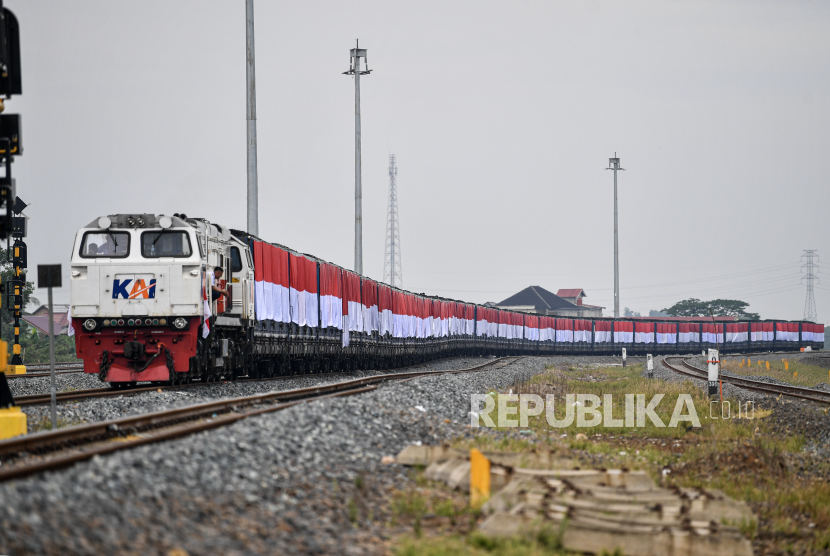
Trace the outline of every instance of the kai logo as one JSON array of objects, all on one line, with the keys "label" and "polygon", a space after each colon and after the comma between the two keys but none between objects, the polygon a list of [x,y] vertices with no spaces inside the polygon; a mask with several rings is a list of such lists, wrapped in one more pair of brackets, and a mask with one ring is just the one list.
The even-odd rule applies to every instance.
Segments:
[{"label": "kai logo", "polygon": [[112,296],[113,299],[135,299],[139,298],[148,299],[152,299],[155,297],[156,285],[156,279],[150,279],[148,284],[144,279],[138,278],[136,279],[116,279],[113,281]]}]

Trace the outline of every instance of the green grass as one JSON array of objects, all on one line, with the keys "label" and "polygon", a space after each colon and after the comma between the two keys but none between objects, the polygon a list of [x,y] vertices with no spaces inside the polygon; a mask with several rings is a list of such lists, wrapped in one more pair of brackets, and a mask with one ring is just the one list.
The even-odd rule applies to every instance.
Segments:
[{"label": "green grass", "polygon": [[[47,430],[51,430],[51,417],[44,417],[37,419],[33,419],[29,416],[27,416],[29,432],[31,433],[43,431]],[[61,428],[83,424],[85,422],[78,420],[69,420],[58,416],[57,421],[57,428]]]},{"label": "green grass", "polygon": [[[544,398],[549,394],[555,395],[555,418],[563,420],[569,407],[565,399],[566,394],[597,395],[603,405],[597,408],[604,418],[598,426],[578,427],[578,413],[575,407],[573,412],[575,417],[571,424],[563,427],[554,427],[549,424],[544,413],[528,419],[528,427],[519,427],[537,432],[537,437],[559,437],[564,433],[572,441],[579,432],[590,438],[598,434],[602,437],[623,435],[644,438],[678,439],[687,438],[708,427],[714,427],[733,438],[747,438],[752,436],[756,424],[751,420],[727,420],[710,418],[708,398],[698,384],[687,381],[680,384],[642,378],[642,365],[624,368],[580,369],[564,373],[554,370],[537,375],[530,380],[513,388],[513,392],[536,394]],[[654,411],[665,426],[660,427],[647,417],[640,424],[635,420],[634,427],[609,427],[606,419],[605,396],[610,395],[613,402],[611,416],[615,419],[625,419],[626,394],[643,395],[647,405],[655,395],[664,394]],[[693,428],[688,421],[680,421],[676,427],[668,427],[681,393],[690,396],[701,426]],[[503,393],[494,393],[495,409],[490,414],[494,423],[498,424],[500,398],[508,396]],[[586,449],[588,445],[572,442],[573,448]],[[519,402],[507,402],[504,406],[518,408]],[[589,381],[588,377],[602,376],[603,381]],[[733,411],[737,408],[737,400],[730,400]],[[682,406],[680,415],[688,415],[689,411]],[[513,420],[518,420],[518,414],[504,416]],[[586,419],[590,422],[591,415],[587,413]]]},{"label": "green grass", "polygon": [[557,530],[550,528],[544,528],[538,532],[524,536],[518,536],[510,538],[498,538],[488,537],[476,532],[466,536],[456,535],[428,538],[419,538],[405,537],[394,553],[398,556],[480,556],[494,554],[502,556],[552,556],[569,555],[574,553],[564,550],[561,545],[561,533]]},{"label": "green grass", "polygon": [[[755,376],[769,376],[790,384],[806,387],[813,387],[822,383],[830,383],[830,370],[816,366],[802,363],[797,359],[783,359],[779,356],[774,360],[771,355],[765,358],[748,358],[751,363],[749,367],[747,358],[739,359],[731,359],[721,362],[721,368],[737,375],[750,377]],[[765,367],[768,361],[770,366],[769,370]]]},{"label": "green grass", "polygon": [[[529,418],[526,427],[473,430],[475,437],[456,440],[453,446],[463,449],[477,448],[485,452],[528,453],[549,450],[559,459],[583,466],[602,454],[601,467],[642,469],[666,486],[701,487],[721,490],[727,495],[750,504],[757,519],[733,525],[749,538],[756,538],[780,551],[807,552],[830,549],[830,483],[802,475],[792,457],[809,457],[801,452],[807,441],[802,435],[777,433],[771,425],[776,409],[756,410],[754,419],[713,419],[709,413],[709,400],[698,384],[642,379],[642,365],[631,367],[553,369],[511,387],[514,393],[555,394],[557,419],[566,415],[562,397],[569,393],[613,395],[613,416],[618,419],[624,415],[625,394],[644,394],[647,401],[659,393],[665,394],[655,413],[667,424],[680,394],[689,394],[702,426],[690,427],[683,421],[677,428],[657,427],[648,418],[642,426],[615,428],[602,425],[578,429],[575,422],[561,429],[548,425],[544,414]],[[529,537],[498,539],[484,537],[475,531],[475,515],[468,508],[436,499],[421,471],[415,479],[420,493],[402,493],[394,512],[400,523],[413,523],[415,534],[399,538],[395,555],[423,554],[431,556],[500,554],[525,555],[565,554],[561,547]],[[468,527],[445,529],[437,534],[428,524],[431,514],[447,517]],[[491,393],[495,401],[506,395],[506,391]],[[491,416],[498,423],[498,402]],[[661,470],[669,466],[672,472],[664,477]],[[738,400],[729,400],[734,413]],[[532,435],[519,434],[523,429],[533,431]],[[506,405],[518,407],[518,401]]]},{"label": "green grass", "polygon": [[[487,451],[521,452],[542,448],[558,449],[565,457],[570,450],[582,458],[597,454],[604,454],[604,465],[646,470],[657,480],[664,466],[670,465],[675,472],[666,478],[667,484],[720,489],[730,496],[751,503],[762,519],[762,523],[735,524],[748,536],[761,534],[792,538],[797,547],[813,549],[830,548],[830,485],[822,481],[805,479],[786,469],[786,456],[800,453],[807,440],[800,435],[775,436],[767,425],[770,411],[755,411],[755,419],[713,419],[709,412],[709,399],[698,385],[689,382],[670,383],[642,378],[642,365],[628,368],[574,369],[564,372],[553,369],[513,388],[514,393],[556,394],[556,417],[562,419],[565,414],[564,395],[568,393],[594,394],[601,398],[610,393],[614,399],[613,417],[622,417],[625,394],[644,394],[647,401],[656,393],[666,394],[655,412],[667,424],[679,395],[690,394],[702,426],[690,428],[686,422],[676,428],[658,427],[647,418],[644,426],[616,428],[603,425],[579,429],[575,422],[564,428],[551,427],[543,415],[528,418],[528,428],[536,433],[532,439],[515,438],[507,435],[479,435],[473,440],[456,443],[459,448],[475,447]],[[826,370],[804,365],[790,365],[790,372],[797,369],[803,385],[825,381]],[[806,521],[815,523],[811,533],[804,530]],[[741,455],[745,452],[752,464],[744,466]],[[729,400],[733,413],[739,400]],[[498,402],[493,414],[495,421],[498,413]],[[575,439],[580,432],[588,438]],[[496,400],[505,394],[493,393]],[[771,361],[771,377],[776,367]],[[500,431],[516,430],[501,427]]]}]

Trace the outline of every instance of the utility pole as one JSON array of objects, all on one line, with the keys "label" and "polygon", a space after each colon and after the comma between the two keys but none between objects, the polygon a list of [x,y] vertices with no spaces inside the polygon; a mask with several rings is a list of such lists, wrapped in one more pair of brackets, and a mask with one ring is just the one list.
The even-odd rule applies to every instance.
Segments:
[{"label": "utility pole", "polygon": [[819,260],[816,250],[804,250],[801,260],[806,262],[800,267],[805,274],[801,279],[802,283],[806,284],[807,288],[804,311],[804,320],[807,321],[815,322],[817,318],[817,314],[814,295],[814,284],[819,280],[814,273],[820,269],[816,264]]},{"label": "utility pole", "polygon": [[609,159],[609,166],[606,170],[613,170],[614,174],[614,317],[619,319],[620,313],[619,308],[620,304],[619,295],[619,260],[618,237],[618,206],[617,183],[617,171],[620,170],[624,171],[625,169],[620,167],[620,160],[615,153],[615,157]]},{"label": "utility pole", "polygon": [[387,214],[386,237],[384,264],[384,281],[395,287],[402,287],[402,273],[399,226],[396,178],[397,174],[396,159],[395,154],[389,154],[389,194]]},{"label": "utility pole", "polygon": [[[359,41],[356,41],[356,48],[350,50],[350,70],[342,73],[346,75],[353,75],[355,84],[355,256],[354,271],[358,274],[363,274],[362,239],[362,190],[361,167],[361,129],[360,106],[360,75],[365,75],[371,72],[368,68],[366,49],[359,49]],[[360,57],[364,59],[364,70],[360,69]]]},{"label": "utility pole", "polygon": [[254,24],[254,7],[253,0],[246,0],[246,79],[247,85],[246,94],[247,146],[247,232],[258,237],[258,190],[257,157],[256,108],[255,65]]}]

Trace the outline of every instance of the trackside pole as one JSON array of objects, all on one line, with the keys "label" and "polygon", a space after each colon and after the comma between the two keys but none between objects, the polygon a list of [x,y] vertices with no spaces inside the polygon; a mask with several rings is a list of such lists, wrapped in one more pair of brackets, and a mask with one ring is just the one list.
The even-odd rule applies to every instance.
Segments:
[{"label": "trackside pole", "polygon": [[51,414],[51,427],[53,431],[57,428],[56,403],[55,351],[54,346],[53,292],[53,287],[61,287],[61,265],[38,265],[38,288],[48,288],[49,329],[50,353]]},{"label": "trackside pole", "polygon": [[625,367],[626,367],[626,356],[627,358],[626,348],[622,348],[622,366]]},{"label": "trackside pole", "polygon": [[[366,57],[367,49],[359,49],[359,42],[356,40],[356,48],[350,50],[350,69],[342,73],[354,76],[355,84],[355,254],[354,273],[363,274],[362,241],[362,181],[361,158],[361,126],[360,103],[360,76],[370,74]],[[364,59],[364,69],[360,70],[360,58]]]},{"label": "trackside pole", "polygon": [[653,379],[654,377],[653,368],[654,370],[653,362],[653,358],[652,354],[647,354],[647,359],[646,364],[647,374],[648,378]]},{"label": "trackside pole", "polygon": [[719,367],[718,350],[714,349],[709,349],[707,358],[708,370],[708,395],[711,397],[718,395]]},{"label": "trackside pole", "polygon": [[251,234],[258,236],[258,188],[257,155],[256,110],[255,63],[254,30],[254,9],[253,0],[246,0],[246,114],[247,136],[247,231]]}]

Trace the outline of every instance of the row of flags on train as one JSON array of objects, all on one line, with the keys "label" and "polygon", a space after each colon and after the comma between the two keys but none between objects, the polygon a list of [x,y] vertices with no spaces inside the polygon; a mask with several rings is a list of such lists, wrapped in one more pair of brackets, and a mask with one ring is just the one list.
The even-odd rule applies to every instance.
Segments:
[{"label": "row of flags on train", "polygon": [[[579,343],[601,343],[622,343],[724,343],[757,341],[790,341],[798,341],[798,323],[753,323],[673,323],[598,321],[531,315],[478,306],[459,302],[426,298],[391,288],[331,264],[295,254],[265,242],[254,241],[255,291],[256,319],[314,327],[330,327],[343,331],[343,346],[349,345],[349,332],[377,332],[399,338],[447,337],[457,335]],[[802,323],[802,341],[824,341],[824,325]]]}]

